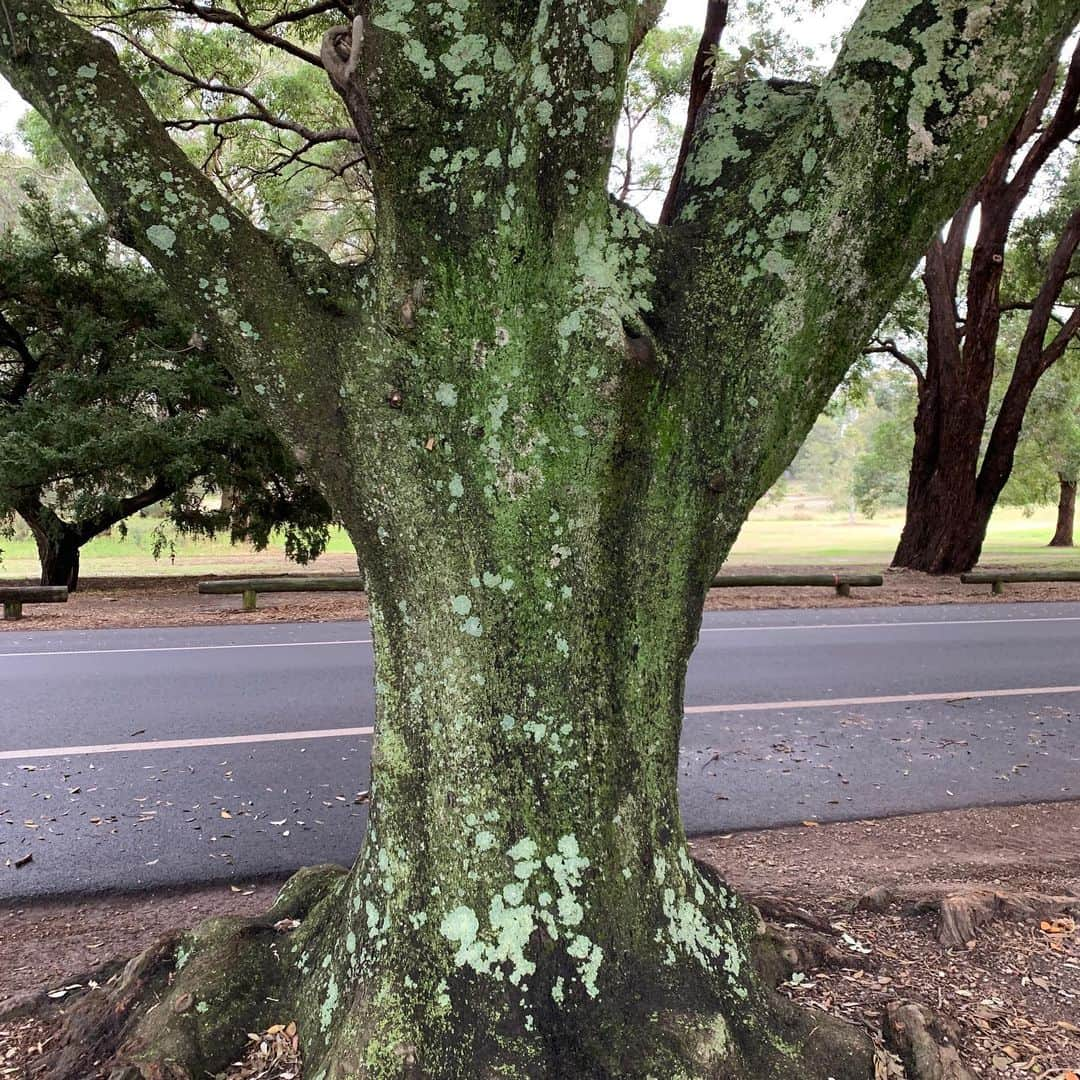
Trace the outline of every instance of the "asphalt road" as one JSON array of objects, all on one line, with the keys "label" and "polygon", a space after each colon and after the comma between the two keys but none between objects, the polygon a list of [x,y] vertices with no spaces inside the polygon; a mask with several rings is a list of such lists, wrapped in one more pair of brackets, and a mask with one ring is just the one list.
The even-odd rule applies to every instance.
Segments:
[{"label": "asphalt road", "polygon": [[[371,653],[366,622],[118,631],[0,634],[0,900],[214,880],[246,881],[322,861],[349,862],[362,836],[367,811],[353,799],[367,784],[372,716]],[[680,776],[684,819],[693,833],[878,816],[964,806],[1080,797],[1080,605],[1063,603],[708,613],[689,674]]]}]

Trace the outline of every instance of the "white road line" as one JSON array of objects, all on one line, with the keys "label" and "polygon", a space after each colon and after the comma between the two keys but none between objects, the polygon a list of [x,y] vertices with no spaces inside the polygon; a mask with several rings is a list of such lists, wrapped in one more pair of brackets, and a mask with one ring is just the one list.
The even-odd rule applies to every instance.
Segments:
[{"label": "white road line", "polygon": [[800,624],[779,624],[725,627],[702,627],[701,633],[764,631],[892,628],[943,626],[1033,623],[1052,622],[1080,622],[1080,616],[1062,616],[1060,617],[1031,617],[988,619],[938,620],[884,622]]},{"label": "white road line", "polygon": [[347,727],[342,728],[284,732],[263,733],[195,739],[161,740],[81,746],[56,747],[26,750],[0,751],[0,760],[25,760],[46,757],[59,757],[73,755],[94,755],[138,751],[181,749],[289,741],[299,741],[354,736],[371,736],[375,730],[371,727]]},{"label": "white road line", "polygon": [[699,714],[803,709],[898,703],[938,701],[1069,694],[1080,693],[1080,686],[1052,686],[1044,687],[957,691],[945,693],[926,693],[844,698],[836,698],[730,704],[684,707],[684,714]]},{"label": "white road line", "polygon": [[[701,633],[745,633],[749,632],[823,630],[918,627],[1034,623],[1080,622],[1080,616],[1062,616],[1058,617],[1030,617],[998,619],[933,620],[888,622],[754,625],[726,627],[702,627]],[[235,643],[212,645],[190,645],[38,651],[0,652],[0,658],[48,656],[63,656],[228,650],[239,649],[317,647],[359,645],[371,645],[372,639],[343,639],[323,641]]]},{"label": "white road line", "polygon": [[[264,733],[196,739],[162,740],[7,751],[0,751],[0,761],[141,751],[181,749],[347,737],[369,736],[374,733],[373,727],[346,727],[305,731]],[[686,715],[698,714],[803,709],[893,703],[1070,694],[1080,692],[1080,686],[1041,687],[964,691],[851,698],[836,698],[712,705],[685,707]]]},{"label": "white road line", "polygon": [[0,653],[0,658],[44,656],[50,657],[57,656],[115,654],[227,650],[238,649],[310,647],[319,646],[339,646],[372,644],[372,639],[344,639],[342,640],[286,642],[233,643],[214,645],[195,645],[64,650],[31,652],[12,652]]}]

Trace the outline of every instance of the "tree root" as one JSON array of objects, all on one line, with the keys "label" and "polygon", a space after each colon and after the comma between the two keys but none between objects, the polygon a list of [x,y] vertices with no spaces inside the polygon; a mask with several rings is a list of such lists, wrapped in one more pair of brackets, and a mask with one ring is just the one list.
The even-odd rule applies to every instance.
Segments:
[{"label": "tree root", "polygon": [[894,1002],[887,1005],[884,1020],[884,1033],[888,1045],[903,1061],[909,1080],[976,1080],[975,1075],[962,1064],[957,1047],[958,1036],[956,1028],[947,1020],[924,1005],[912,1003]]},{"label": "tree root", "polygon": [[[775,987],[788,980],[793,973],[825,968],[871,970],[876,964],[871,956],[844,950],[839,943],[840,936],[827,921],[791,903],[763,905],[758,897],[750,901],[763,916],[762,908],[768,906],[771,911],[782,913],[785,920],[782,926],[764,919],[760,920],[758,937],[755,943],[754,962],[762,979],[769,987]],[[794,919],[804,922],[804,926],[795,925]]]},{"label": "tree root", "polygon": [[316,921],[320,901],[334,894],[333,886],[344,872],[339,867],[319,867],[300,872],[291,879],[267,913],[257,918],[219,918],[207,920],[191,931],[163,936],[102,985],[87,991],[62,1009],[63,1023],[49,1065],[49,1080],[78,1080],[105,1075],[111,1080],[191,1080],[215,1075],[244,1053],[248,1032],[265,1031],[276,1023],[287,1022],[293,1005],[293,967],[282,961],[281,936],[295,932],[308,920]]},{"label": "tree root", "polygon": [[882,914],[895,905],[908,914],[937,913],[939,917],[938,942],[947,947],[973,947],[979,928],[1000,919],[1041,920],[1065,914],[1080,915],[1080,896],[1052,896],[1034,893],[1018,893],[986,888],[970,888],[961,890],[922,888],[912,891],[895,891],[885,887],[878,887],[862,895],[855,908]]},{"label": "tree root", "polygon": [[[396,983],[379,983],[374,969],[346,990],[350,998],[329,1028],[320,1018],[330,1011],[320,976],[330,940],[340,939],[342,903],[352,903],[338,868],[302,872],[288,883],[269,912],[257,918],[212,918],[190,931],[165,936],[100,985],[62,1003],[63,1025],[45,1075],[51,1080],[200,1080],[220,1074],[253,1050],[247,1032],[267,1033],[255,1049],[267,1057],[277,1052],[270,1035],[283,1030],[314,1076],[449,1077],[440,1067],[420,1065],[425,1044],[401,1039],[394,1062],[375,1064],[366,1054],[365,1027],[384,1022]],[[506,1026],[478,1040],[473,1073],[461,1071],[468,1063],[451,1059],[454,1076],[583,1077],[619,1080],[652,1074],[696,1080],[745,1080],[784,1075],[795,1066],[803,1077],[867,1080],[873,1075],[873,1049],[862,1031],[821,1012],[801,1008],[760,980],[747,979],[748,998],[732,1008],[691,978],[675,994],[632,980],[629,997],[583,1002],[580,1012],[553,1011],[549,1030],[540,1011],[535,1035]],[[785,950],[801,967],[828,961],[849,965],[864,958],[843,955],[825,933],[799,929],[759,934],[775,957]],[[483,1018],[467,1010],[459,1019],[468,1026]],[[771,971],[775,978],[786,978],[782,958]]]},{"label": "tree root", "polygon": [[28,1016],[40,1016],[46,1013],[59,1011],[64,1001],[77,999],[79,991],[83,991],[93,983],[104,983],[120,972],[125,966],[125,960],[111,960],[81,974],[64,978],[65,987],[77,987],[70,995],[60,999],[55,999],[51,996],[52,992],[46,987],[14,995],[0,1001],[0,1024]]},{"label": "tree root", "polygon": [[798,923],[822,934],[833,933],[831,924],[829,920],[813,913],[803,906],[788,898],[772,895],[744,896],[744,900],[758,910],[763,918],[773,923],[787,924]]}]

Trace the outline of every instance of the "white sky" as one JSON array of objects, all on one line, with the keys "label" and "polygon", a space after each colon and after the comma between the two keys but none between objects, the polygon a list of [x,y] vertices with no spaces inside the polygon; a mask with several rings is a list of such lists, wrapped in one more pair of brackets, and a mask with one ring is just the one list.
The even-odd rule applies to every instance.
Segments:
[{"label": "white sky", "polygon": [[[852,0],[837,0],[824,11],[817,11],[804,20],[790,20],[789,33],[821,49],[824,55],[830,55],[830,41],[850,25],[858,5]],[[668,0],[663,20],[667,25],[688,25],[699,26],[703,24],[706,0]],[[19,119],[27,107],[5,81],[0,78],[0,139],[11,136]]]}]

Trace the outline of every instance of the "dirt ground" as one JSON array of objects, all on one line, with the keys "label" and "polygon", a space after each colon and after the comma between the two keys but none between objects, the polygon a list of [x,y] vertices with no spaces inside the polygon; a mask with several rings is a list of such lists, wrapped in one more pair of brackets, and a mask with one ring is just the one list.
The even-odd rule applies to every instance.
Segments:
[{"label": "dirt ground", "polygon": [[[242,624],[293,621],[332,621],[366,618],[366,597],[361,593],[290,594],[260,594],[256,612],[243,613],[239,596],[200,596],[196,585],[207,576],[176,577],[88,578],[66,604],[26,605],[21,621],[0,622],[0,631],[51,630]],[[837,597],[831,588],[728,588],[711,590],[705,610],[860,607],[913,604],[992,603],[1080,600],[1080,582],[1009,585],[1005,597],[993,597],[988,586],[964,586],[955,578],[940,578],[915,572],[886,570],[882,587],[854,589],[851,598]],[[319,565],[327,573],[356,574],[355,562],[348,556],[328,556]],[[806,573],[806,567],[776,565],[751,568],[739,566],[733,573]],[[850,567],[857,572],[877,572],[877,568]]]},{"label": "dirt ground", "polygon": [[[963,1058],[977,1076],[1015,1080],[1034,1076],[1063,1080],[1080,1071],[1080,930],[1070,917],[1003,921],[984,927],[970,948],[945,949],[936,939],[937,915],[890,910],[882,914],[853,910],[856,900],[873,887],[957,889],[981,886],[1000,891],[1080,897],[1080,802],[962,811],[700,838],[691,844],[697,856],[715,865],[734,886],[751,897],[778,897],[795,902],[829,921],[838,948],[850,956],[850,964],[796,972],[781,990],[805,1005],[834,1012],[879,1034],[881,1011],[890,1000],[916,1000],[938,1010],[959,1025]],[[0,999],[43,988],[69,993],[87,970],[134,954],[167,929],[187,925],[213,913],[252,914],[267,908],[279,882],[264,882],[240,888],[223,886],[0,908]],[[0,1079],[31,1077],[38,1044],[46,1047],[54,1029],[49,1021],[17,1018],[0,1021]],[[903,1077],[894,1059],[883,1076]]]}]

